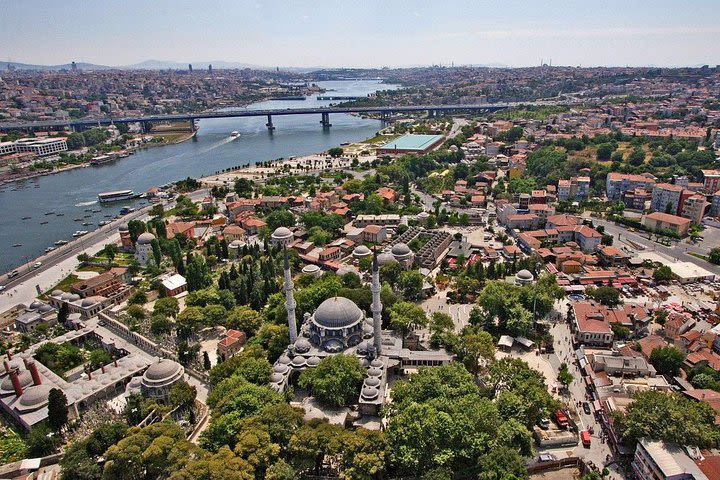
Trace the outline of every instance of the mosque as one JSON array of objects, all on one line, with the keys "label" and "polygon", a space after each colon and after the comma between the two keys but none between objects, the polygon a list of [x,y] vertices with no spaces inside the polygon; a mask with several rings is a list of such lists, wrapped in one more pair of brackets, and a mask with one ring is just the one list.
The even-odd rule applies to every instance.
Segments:
[{"label": "mosque", "polygon": [[[321,303],[313,313],[305,312],[298,332],[296,317],[296,305],[293,294],[294,285],[288,260],[287,247],[293,236],[291,230],[281,226],[272,233],[272,242],[284,248],[284,281],[285,303],[289,333],[289,344],[285,353],[275,362],[270,379],[271,387],[282,393],[303,369],[316,367],[324,357],[339,354],[356,355],[367,370],[358,401],[360,414],[377,416],[380,408],[388,399],[388,374],[401,374],[421,366],[438,366],[452,362],[455,357],[443,350],[422,351],[405,348],[401,336],[390,330],[382,330],[382,305],[380,295],[381,287],[379,277],[379,256],[373,256],[371,290],[372,294],[371,317],[366,317],[365,313],[350,299],[343,297],[332,297]],[[392,252],[406,255],[408,252]]]}]

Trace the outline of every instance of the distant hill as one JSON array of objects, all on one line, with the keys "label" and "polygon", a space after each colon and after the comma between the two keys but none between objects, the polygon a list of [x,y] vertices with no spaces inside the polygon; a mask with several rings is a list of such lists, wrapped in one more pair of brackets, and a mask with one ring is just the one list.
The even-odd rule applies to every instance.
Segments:
[{"label": "distant hill", "polygon": [[[71,63],[56,65],[44,65],[30,64],[15,62],[0,61],[0,71],[8,70],[8,67],[18,70],[56,71],[63,70],[71,70],[72,66]],[[76,64],[77,68],[81,70],[106,70],[118,67],[115,67],[81,62]]]},{"label": "distant hill", "polygon": [[[107,70],[111,69],[128,70],[135,70],[139,69],[144,70],[186,70],[189,63],[193,65],[193,70],[207,70],[208,66],[212,65],[214,69],[243,69],[247,68],[257,70],[273,70],[277,67],[264,66],[237,62],[216,61],[180,62],[157,60],[148,60],[131,65],[117,66],[99,65],[90,63],[80,62],[75,64],[78,70]],[[8,69],[8,67],[18,70],[50,71],[71,70],[72,66],[71,63],[57,65],[44,65],[15,62],[0,61],[0,73]],[[283,70],[288,71],[307,71],[310,69],[296,68],[289,68],[279,67]]]}]

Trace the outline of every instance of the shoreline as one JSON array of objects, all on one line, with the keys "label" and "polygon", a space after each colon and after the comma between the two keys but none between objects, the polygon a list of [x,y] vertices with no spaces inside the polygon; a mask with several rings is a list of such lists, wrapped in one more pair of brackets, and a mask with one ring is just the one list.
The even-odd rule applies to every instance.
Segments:
[{"label": "shoreline", "polygon": [[[45,176],[62,173],[73,169],[91,167],[90,161],[77,164],[70,164],[48,171],[43,171],[16,178],[4,180],[0,181],[0,186],[3,186]],[[145,149],[179,144],[187,141],[191,139],[196,135],[196,131],[185,132],[185,135],[179,135],[179,138],[172,141],[160,142],[149,142],[138,147],[126,149],[129,154],[128,156]],[[117,158],[111,161],[121,161],[123,158]]]}]

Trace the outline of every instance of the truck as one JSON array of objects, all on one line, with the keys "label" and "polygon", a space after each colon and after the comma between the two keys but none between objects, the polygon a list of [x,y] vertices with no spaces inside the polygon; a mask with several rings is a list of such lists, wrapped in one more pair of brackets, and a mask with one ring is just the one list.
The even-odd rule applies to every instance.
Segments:
[{"label": "truck", "polygon": [[590,434],[588,430],[583,430],[581,433],[581,441],[584,447],[586,448],[590,448],[591,444],[591,438]]},{"label": "truck", "polygon": [[553,414],[553,418],[557,424],[560,428],[564,429],[568,428],[569,423],[568,420],[567,416],[565,414],[562,410],[558,410]]}]

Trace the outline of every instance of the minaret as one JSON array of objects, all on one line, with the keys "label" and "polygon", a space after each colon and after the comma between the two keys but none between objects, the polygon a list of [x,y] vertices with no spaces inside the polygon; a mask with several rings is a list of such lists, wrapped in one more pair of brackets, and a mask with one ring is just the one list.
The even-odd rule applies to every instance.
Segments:
[{"label": "minaret", "polygon": [[371,285],[372,299],[371,310],[373,319],[374,339],[375,352],[378,357],[381,353],[381,321],[382,305],[380,295],[381,287],[379,277],[379,271],[376,251],[374,251],[372,267],[372,281]]},{"label": "minaret", "polygon": [[286,300],[285,305],[287,313],[287,318],[289,330],[289,338],[291,344],[295,343],[297,336],[297,328],[295,314],[296,303],[294,299],[293,291],[294,285],[292,280],[288,257],[287,247],[283,247],[284,255],[284,287]]}]

